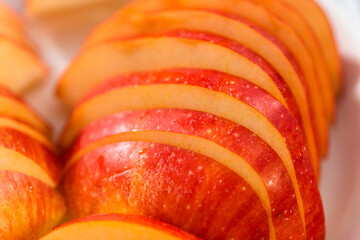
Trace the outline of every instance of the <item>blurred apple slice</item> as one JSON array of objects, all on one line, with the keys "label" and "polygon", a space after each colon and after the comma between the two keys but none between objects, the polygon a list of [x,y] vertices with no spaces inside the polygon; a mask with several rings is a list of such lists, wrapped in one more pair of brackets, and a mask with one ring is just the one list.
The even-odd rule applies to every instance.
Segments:
[{"label": "blurred apple slice", "polygon": [[100,240],[104,239],[109,240],[131,240],[135,239],[142,240],[151,240],[155,239],[160,240],[197,240],[197,238],[178,229],[169,225],[146,217],[133,215],[109,214],[105,214],[101,215],[90,216],[72,221],[56,228],[50,233],[39,240],[76,240],[83,239]]},{"label": "blurred apple slice", "polygon": [[341,59],[336,44],[333,32],[331,26],[327,17],[325,13],[319,5],[313,0],[308,1],[306,0],[279,0],[290,6],[300,15],[304,18],[309,26],[313,29],[317,39],[320,43],[320,48],[323,54],[325,55],[327,64],[332,76],[332,83],[336,94],[339,95],[342,87],[343,75]]},{"label": "blurred apple slice", "polygon": [[[25,174],[13,171],[6,171],[1,168],[0,173],[0,239],[5,240],[12,240],[16,239],[31,240],[37,239],[41,236],[49,231],[59,222],[66,212],[66,207],[64,199],[57,191],[53,189],[47,184]],[[8,157],[7,161],[12,161]]]},{"label": "blurred apple slice", "polygon": [[47,75],[47,70],[43,63],[26,47],[15,43],[3,37],[0,37],[0,58],[5,60],[0,62],[0,84],[5,86],[11,90],[16,93],[23,93],[31,87],[43,79]]}]

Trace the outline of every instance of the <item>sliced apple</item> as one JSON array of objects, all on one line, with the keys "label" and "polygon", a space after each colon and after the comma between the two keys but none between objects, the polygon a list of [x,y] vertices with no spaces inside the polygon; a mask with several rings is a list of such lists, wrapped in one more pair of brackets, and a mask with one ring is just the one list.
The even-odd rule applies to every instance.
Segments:
[{"label": "sliced apple", "polygon": [[77,219],[55,229],[50,233],[39,240],[71,240],[86,239],[99,240],[103,239],[112,240],[116,240],[120,239],[125,240],[131,240],[135,239],[144,240],[150,240],[154,239],[165,240],[176,240],[180,239],[187,240],[196,240],[197,238],[171,226],[142,216],[129,215],[113,214],[106,214],[102,215],[90,216],[81,219]]},{"label": "sliced apple", "polygon": [[[279,38],[282,42],[281,43],[267,33],[255,27],[247,22],[246,27],[256,28],[257,32],[256,34],[266,38],[276,49],[283,56],[277,61],[281,61],[285,54],[290,60],[294,55],[300,67],[296,75],[296,68],[295,61],[292,59],[292,64],[285,74],[283,67],[286,65],[277,66],[276,59],[279,57],[274,57],[274,52],[270,53],[272,49],[251,34],[244,32],[244,29],[240,32],[241,27],[226,24],[218,19],[215,21],[211,15],[206,16],[197,14],[192,11],[180,10],[168,11],[148,15],[139,13],[148,9],[159,9],[174,8],[172,3],[165,3],[157,0],[151,1],[143,1],[148,4],[135,4],[120,12],[106,23],[102,25],[91,35],[88,44],[97,42],[121,37],[167,30],[174,27],[182,29],[194,29],[199,31],[210,32],[218,34],[240,42],[261,56],[274,66],[288,84],[294,95],[298,100],[300,106],[304,104],[299,102],[300,95],[307,97],[313,113],[314,123],[316,125],[314,129],[317,135],[317,142],[321,155],[325,156],[327,151],[328,125],[324,106],[315,73],[311,57],[307,54],[307,50],[294,32],[289,28],[282,28],[284,24],[270,16],[262,8],[256,8],[253,12],[251,6],[244,2],[244,4],[235,4],[239,9],[232,4],[227,4],[229,8],[236,9],[240,14],[254,14],[260,18],[265,18],[264,22],[270,21],[268,31],[274,31],[275,36]],[[308,96],[306,93],[297,93],[302,86],[301,82],[298,75],[304,73]],[[295,75],[297,87],[286,79],[292,78],[288,70]],[[226,3],[214,1],[214,5],[220,5],[217,10],[223,10]],[[245,23],[236,16],[227,14],[227,17],[231,18],[235,21]],[[291,50],[289,54],[283,44]],[[189,6],[196,3],[188,1]],[[209,8],[204,1],[206,7],[202,7],[206,9]],[[290,39],[283,43],[288,36]],[[197,13],[205,11],[196,10]],[[276,26],[272,24],[274,19]],[[193,14],[184,15],[189,12]],[[278,31],[277,29],[282,29],[282,31]],[[335,106],[329,106],[330,109]],[[236,33],[233,29],[237,29]],[[303,54],[308,56],[301,56]]]},{"label": "sliced apple", "polygon": [[56,186],[60,178],[60,163],[55,156],[40,143],[26,135],[11,128],[2,127],[0,133],[0,170],[14,171],[22,173],[40,180],[53,187]]},{"label": "sliced apple", "polygon": [[59,193],[48,185],[34,178],[18,172],[0,170],[0,239],[5,240],[12,240],[16,239],[29,240],[37,239],[56,225],[64,215],[66,211],[65,201]]},{"label": "sliced apple", "polygon": [[11,90],[16,93],[22,93],[29,89],[32,86],[37,83],[45,77],[47,73],[47,70],[44,64],[26,47],[15,43],[3,37],[0,37],[0,59],[6,59],[6,61],[1,61],[0,66],[0,84],[7,87]]},{"label": "sliced apple", "polygon": [[343,74],[342,69],[342,65],[338,50],[335,41],[332,29],[326,15],[319,5],[315,1],[311,0],[310,1],[304,0],[280,0],[290,6],[307,21],[307,24],[313,29],[320,44],[320,48],[323,54],[325,55],[327,64],[331,73],[332,79],[332,83],[336,94],[339,95],[341,91]]},{"label": "sliced apple", "polygon": [[3,116],[9,117],[20,121],[27,124],[43,133],[47,136],[50,134],[50,130],[48,126],[38,117],[34,111],[29,108],[25,103],[18,98],[15,98],[10,95],[6,94],[2,94],[5,92],[0,90],[0,114]]},{"label": "sliced apple", "polygon": [[58,150],[56,146],[43,134],[34,129],[26,124],[21,122],[14,119],[3,117],[0,116],[0,128],[10,128],[23,133],[39,142],[40,143],[50,150],[56,153],[58,152]]},{"label": "sliced apple", "polygon": [[[77,206],[79,212],[86,213],[90,211],[111,212],[116,211],[147,215],[159,219],[163,220],[201,237],[217,236],[221,238],[230,238],[232,234],[250,239],[258,234],[264,238],[275,239],[275,231],[272,221],[272,215],[270,201],[266,187],[253,168],[238,156],[224,148],[207,140],[187,135],[154,131],[126,133],[117,135],[117,141],[125,141],[104,149],[99,149],[77,162],[66,175],[64,188],[73,205]],[[74,197],[81,199],[86,196],[89,201],[87,204],[97,203],[90,209],[79,206]],[[109,177],[117,175],[116,182],[125,188],[119,187],[119,191],[115,191],[113,183],[108,182]],[[220,218],[221,209],[230,207],[235,210]],[[99,169],[100,165],[97,162],[102,154],[105,165],[108,171]],[[164,139],[169,137],[173,140],[171,146],[154,143],[169,142]],[[97,194],[98,198],[88,198],[89,190]],[[126,141],[149,141],[153,143],[127,143]],[[100,184],[105,187],[102,192],[90,186],[100,186]],[[102,194],[109,196],[108,201],[102,198]],[[128,187],[128,194],[120,194]],[[110,152],[119,157],[108,157]],[[188,150],[188,151],[174,147],[177,145]],[[230,232],[220,231],[223,227]],[[118,197],[118,201],[113,198],[114,194]],[[244,212],[244,206],[250,211]],[[75,188],[84,189],[76,192]],[[71,181],[75,187],[69,186]],[[184,181],[185,176],[190,180]],[[179,207],[171,211],[174,206]],[[241,224],[244,220],[248,224]],[[228,166],[234,173],[228,170]],[[87,176],[82,176],[84,172]],[[250,209],[250,205],[255,207]]]}]

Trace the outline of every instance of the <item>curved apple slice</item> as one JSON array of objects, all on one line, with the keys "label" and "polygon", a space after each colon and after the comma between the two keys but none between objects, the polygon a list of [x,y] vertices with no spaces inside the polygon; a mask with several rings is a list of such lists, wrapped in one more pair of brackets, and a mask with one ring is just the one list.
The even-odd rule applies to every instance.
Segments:
[{"label": "curved apple slice", "polygon": [[336,94],[339,95],[341,91],[342,80],[343,76],[341,60],[339,54],[335,41],[332,29],[326,15],[318,4],[314,0],[309,1],[303,0],[280,0],[290,6],[307,21],[308,25],[313,29],[320,44],[320,48],[322,52],[326,57],[327,64],[331,73],[332,79],[332,83]]},{"label": "curved apple slice", "polygon": [[42,144],[50,150],[56,153],[58,152],[58,150],[56,146],[44,135],[31,127],[28,126],[28,125],[14,119],[3,117],[0,116],[0,128],[10,128],[23,133],[37,141]]},{"label": "curved apple slice", "polygon": [[12,95],[4,95],[2,90],[0,96],[0,115],[12,118],[20,121],[27,124],[43,133],[47,136],[51,135],[50,134],[50,130],[48,126],[23,102],[20,99],[16,98],[10,96]]},{"label": "curved apple slice", "polygon": [[[222,15],[206,11],[196,10],[175,10],[148,14],[140,14],[137,12],[143,8],[155,8],[152,1],[146,1],[150,6],[139,4],[122,11],[116,16],[98,28],[90,37],[90,41],[99,42],[98,35],[101,41],[147,33],[154,33],[176,28],[194,30],[214,33],[239,42],[252,50],[271,63],[288,84],[300,107],[302,114],[308,114],[310,104],[315,125],[314,130],[317,135],[317,143],[319,147],[321,155],[325,157],[327,150],[328,124],[319,88],[312,63],[312,60],[307,57],[302,59],[302,66],[306,71],[300,67],[305,74],[306,78],[299,80],[300,73],[295,65],[293,60],[288,60],[292,58],[293,52],[289,54],[281,43],[268,34],[247,23],[234,16],[228,15],[221,17],[213,15]],[[292,50],[300,52],[296,56],[301,57],[300,55],[307,49],[299,51],[300,48],[293,47]],[[307,92],[303,91],[303,86],[300,80],[305,80],[307,88]],[[161,8],[171,8],[172,4],[162,6],[155,6]],[[219,5],[223,6],[223,2],[214,1]],[[296,35],[291,34],[295,42]],[[228,7],[233,8],[234,4],[230,4]],[[282,33],[285,31],[277,31],[277,34]],[[230,25],[232,21],[238,23]],[[289,45],[293,46],[291,41],[289,41]],[[245,10],[240,7],[240,12]],[[308,58],[309,62],[303,61]]]},{"label": "curved apple slice", "polygon": [[61,219],[65,215],[66,209],[65,202],[62,196],[48,185],[41,181],[22,173],[0,170],[0,239],[6,240],[19,239],[30,240],[38,238],[53,228]]},{"label": "curved apple slice", "polygon": [[135,239],[144,240],[151,240],[155,239],[162,240],[195,240],[199,239],[195,237],[167,224],[148,218],[142,216],[114,214],[105,214],[101,215],[90,216],[80,219],[74,220],[61,226],[56,228],[50,233],[40,239],[41,240],[75,240],[89,238],[96,240],[104,239],[111,240],[116,240],[120,239],[125,240],[131,240]]},{"label": "curved apple slice", "polygon": [[[18,93],[22,93],[29,89],[32,86],[37,83],[45,77],[47,73],[47,70],[44,64],[26,47],[15,43],[3,37],[0,37],[0,59],[6,59],[6,61],[1,61],[0,66],[0,84],[7,87],[14,92]],[[19,66],[21,66],[21,71],[19,71]]]},{"label": "curved apple slice", "polygon": [[56,186],[60,178],[60,163],[56,157],[40,143],[26,135],[13,129],[2,127],[0,133],[0,170],[14,171],[22,173],[40,180],[52,187]]},{"label": "curved apple slice", "polygon": [[[120,155],[124,155],[124,162],[120,161],[118,166],[114,166],[109,169],[110,176],[114,174],[110,169],[115,168],[121,169],[124,165],[134,169],[134,173],[141,178],[134,178],[130,185],[139,194],[144,194],[144,196],[139,196],[140,199],[134,201],[139,202],[140,206],[134,206],[130,203],[130,212],[141,213],[148,213],[160,216],[167,212],[167,209],[160,210],[163,204],[160,205],[159,213],[151,210],[147,211],[145,206],[141,206],[141,203],[148,194],[154,193],[156,199],[159,191],[164,187],[165,193],[169,190],[169,199],[175,199],[179,192],[173,190],[177,186],[186,198],[186,192],[190,191],[190,195],[196,195],[195,200],[199,200],[201,204],[205,204],[205,206],[201,206],[193,200],[187,204],[182,204],[179,208],[176,215],[185,214],[180,220],[181,228],[186,229],[189,227],[193,233],[206,230],[210,226],[214,228],[207,231],[217,235],[226,234],[219,230],[225,226],[213,224],[209,217],[214,214],[219,213],[219,209],[215,209],[214,206],[219,206],[224,199],[218,195],[223,196],[227,189],[235,191],[236,195],[231,194],[228,201],[238,210],[225,217],[228,225],[233,216],[240,221],[243,216],[244,204],[248,206],[250,199],[254,199],[254,206],[257,211],[247,212],[253,217],[258,226],[248,226],[232,221],[238,229],[230,228],[231,231],[247,232],[251,233],[249,237],[255,235],[256,229],[258,227],[260,232],[270,239],[276,239],[269,196],[265,185],[259,176],[254,170],[246,161],[230,151],[208,140],[188,135],[168,132],[152,131],[141,131],[135,132],[124,133],[102,139],[95,143],[99,147],[103,146],[107,143],[134,141],[151,142],[146,144],[140,145],[140,149],[146,148],[142,154],[133,153],[133,149],[131,143],[125,145],[120,143],[119,147],[109,146],[108,150]],[[170,174],[176,172],[176,170],[180,170],[181,174],[192,172],[196,179],[207,179],[199,189],[187,183],[179,185],[173,181],[171,182]],[[70,181],[76,181],[76,185],[81,186],[80,179],[77,179],[82,172],[86,172],[93,168],[88,165],[88,161],[76,161],[80,164],[73,165],[74,171],[70,170],[70,175],[66,177],[66,189],[74,190],[70,185]],[[154,177],[159,178],[159,172],[161,168],[165,183],[157,186]],[[212,187],[217,186],[218,179],[224,178],[224,185],[219,190]],[[111,201],[108,206],[103,207],[109,211],[113,211]],[[151,170],[151,165],[159,165],[156,170],[157,174]],[[102,175],[107,174],[105,171],[98,169],[95,173]],[[99,178],[106,186],[109,178]],[[92,156],[85,159],[92,161],[97,159],[95,152],[95,157]],[[197,220],[200,216],[198,225],[202,225],[201,229],[196,230]],[[209,210],[209,212],[199,211],[196,210],[204,208]],[[137,156],[143,159],[143,165],[138,161]],[[248,198],[239,198],[240,194],[245,194]],[[139,172],[140,168],[139,163],[143,166],[143,173]],[[138,155],[133,159],[129,156],[129,154],[134,154]],[[118,159],[110,158],[115,165]],[[184,208],[188,208],[193,211],[184,212]],[[169,216],[171,221],[176,221],[173,216]],[[83,154],[92,152],[89,147],[90,152],[83,150]],[[209,198],[207,204],[202,198]],[[180,199],[182,203],[190,199]],[[169,181],[169,188],[164,186]],[[170,202],[165,201],[165,205],[170,205]],[[89,211],[84,208],[80,207],[82,211]],[[168,164],[174,167],[174,171],[170,168]],[[123,197],[132,196],[136,192]],[[167,196],[159,196],[160,200]],[[125,169],[124,174],[126,179],[127,173]],[[230,181],[225,175],[230,175]],[[213,192],[208,192],[210,189],[216,190]],[[100,165],[94,164],[95,169]],[[103,154],[101,148],[98,153]],[[205,218],[200,217],[204,213]],[[152,186],[142,189],[145,191],[140,190],[147,186]],[[165,163],[170,159],[170,163]],[[152,185],[150,181],[155,181]],[[151,200],[154,196],[149,196]],[[138,181],[143,182],[139,185]],[[115,199],[114,206],[117,204]],[[256,212],[262,217],[257,216]],[[153,148],[150,147],[152,142]],[[129,145],[129,149],[125,148]],[[178,162],[179,158],[182,162]],[[124,182],[124,186],[128,185]],[[266,213],[264,217],[264,209]],[[202,223],[206,223],[205,227]],[[190,190],[190,185],[193,190]],[[114,209],[121,210],[121,208]]]},{"label": "curved apple slice", "polygon": [[[134,40],[109,42],[92,48],[84,52],[70,67],[61,80],[58,87],[58,94],[71,106],[79,102],[80,98],[82,97],[96,85],[120,73],[126,73],[140,71],[154,71],[169,68],[195,68],[216,70],[238,76],[248,75],[244,78],[248,80],[255,79],[256,84],[266,90],[274,97],[283,101],[280,91],[274,83],[265,72],[255,64],[230,49],[214,44],[203,41],[188,39],[169,37],[158,37],[156,38],[143,38]],[[298,107],[308,112],[301,112],[304,119],[304,128],[310,148],[312,158],[316,162],[318,157],[308,109],[304,103]],[[83,72],[89,73],[87,79],[83,78]],[[260,81],[270,81],[263,85],[257,81]],[[301,85],[297,92],[301,92],[302,87]],[[242,66],[241,62],[245,62],[246,66]],[[103,71],[97,71],[98,67]],[[257,75],[258,70],[262,71]],[[169,52],[168,49],[174,49]],[[307,101],[304,95],[304,101]]]}]

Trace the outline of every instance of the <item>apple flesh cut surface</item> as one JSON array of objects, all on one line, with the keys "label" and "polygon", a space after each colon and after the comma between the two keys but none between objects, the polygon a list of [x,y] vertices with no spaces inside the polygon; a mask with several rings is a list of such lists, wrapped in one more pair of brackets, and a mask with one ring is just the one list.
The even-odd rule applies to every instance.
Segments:
[{"label": "apple flesh cut surface", "polygon": [[337,49],[335,40],[333,32],[330,24],[326,15],[320,6],[313,0],[309,1],[305,0],[280,0],[289,6],[290,6],[307,21],[308,25],[313,29],[315,34],[317,38],[320,43],[320,48],[322,52],[325,56],[328,67],[331,73],[332,79],[332,83],[336,94],[339,95],[341,91],[342,85],[343,74],[341,61],[338,49]]},{"label": "apple flesh cut surface", "polygon": [[[327,150],[327,120],[323,104],[317,83],[313,78],[302,78],[302,74],[299,70],[292,56],[281,43],[271,36],[260,29],[232,15],[221,15],[218,11],[217,13],[206,11],[196,10],[178,10],[158,12],[149,14],[139,14],[136,3],[136,7],[123,10],[119,12],[119,16],[115,16],[96,29],[85,45],[85,47],[94,44],[108,40],[126,36],[135,36],[139,34],[150,33],[154,33],[171,29],[190,29],[203,32],[211,32],[228,38],[237,41],[255,52],[271,63],[288,84],[304,116],[309,113],[309,105],[313,111],[314,124],[316,124],[315,131],[318,137],[317,143],[319,147],[321,155],[325,157]],[[306,80],[307,91],[306,93],[300,80]]]},{"label": "apple flesh cut surface", "polygon": [[135,239],[144,240],[151,240],[155,239],[164,240],[195,240],[199,239],[195,237],[167,224],[148,218],[141,216],[133,215],[111,214],[105,214],[99,215],[90,216],[72,221],[56,228],[53,231],[39,240],[74,240],[83,239],[100,240],[104,239],[109,240],[116,240],[120,239],[125,240],[131,240]]},{"label": "apple flesh cut surface", "polygon": [[[258,76],[249,69],[249,61],[238,53],[222,46],[204,41],[174,37],[158,37],[156,38],[142,38],[134,40],[109,42],[85,51],[82,56],[73,63],[70,68],[65,74],[59,84],[58,92],[60,96],[71,101],[72,105],[78,103],[83,96],[98,84],[118,74],[123,73],[142,71],[150,71],[159,70],[167,68],[192,68],[209,69],[227,73],[237,76],[242,76],[249,73],[255,75],[251,79],[269,80],[266,89],[273,96],[282,96],[280,90],[269,77],[261,79],[266,73],[260,74],[264,71],[256,65],[252,63],[253,69],[261,71]],[[310,148],[312,159],[317,162],[317,150],[309,118],[306,118],[306,128],[304,128]],[[89,74],[85,81],[83,77],[83,72],[88,72]],[[65,137],[70,138],[79,131],[75,131]],[[247,65],[242,68],[242,62]],[[96,71],[99,67],[103,71]],[[172,52],[167,50],[172,48]],[[261,87],[261,83],[256,85]],[[94,65],[98,67],[95,70]],[[250,77],[244,78],[248,80]]]},{"label": "apple flesh cut surface", "polygon": [[45,183],[27,175],[13,171],[0,170],[0,239],[5,240],[33,240],[37,239],[48,231],[57,224],[64,215],[66,211],[65,201],[61,195],[55,190]]}]

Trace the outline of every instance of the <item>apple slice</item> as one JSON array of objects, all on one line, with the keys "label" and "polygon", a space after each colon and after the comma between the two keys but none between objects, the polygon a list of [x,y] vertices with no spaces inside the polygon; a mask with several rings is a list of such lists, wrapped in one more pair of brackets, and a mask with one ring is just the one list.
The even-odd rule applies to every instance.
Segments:
[{"label": "apple slice", "polygon": [[151,240],[155,239],[162,240],[175,240],[179,239],[188,240],[196,240],[197,238],[178,229],[170,225],[141,216],[131,215],[109,214],[90,216],[80,219],[75,220],[56,228],[50,233],[39,240],[71,240],[86,239],[99,240],[103,239],[110,240],[116,240],[120,239],[125,240],[131,240],[135,239],[144,240]]},{"label": "apple slice", "polygon": [[40,143],[26,135],[11,128],[1,127],[0,136],[0,170],[14,171],[22,173],[40,180],[52,187],[56,186],[60,178],[60,163],[54,155]]},{"label": "apple slice", "polygon": [[34,129],[26,124],[21,122],[14,119],[9,118],[0,116],[0,128],[10,128],[22,133],[23,133],[37,141],[43,145],[51,151],[55,153],[59,152],[58,151],[57,147],[43,134]]},{"label": "apple slice", "polygon": [[0,115],[15,119],[28,125],[38,130],[47,136],[51,135],[50,134],[50,129],[48,125],[44,121],[38,117],[36,113],[19,98],[10,92],[1,87],[0,88]]},{"label": "apple slice", "polygon": [[37,239],[48,231],[57,224],[64,215],[66,211],[65,201],[59,193],[48,185],[34,178],[18,172],[0,170],[0,239],[5,240],[12,240],[16,239],[29,240]]},{"label": "apple slice", "polygon": [[320,44],[320,48],[322,52],[326,58],[327,64],[331,73],[332,79],[332,83],[336,94],[339,95],[341,91],[343,74],[341,61],[337,47],[335,41],[332,29],[326,15],[321,8],[315,1],[311,0],[310,1],[304,0],[280,0],[290,6],[307,21],[307,24],[313,29]]},{"label": "apple slice", "polygon": [[[172,224],[195,235],[209,239],[229,239],[235,236],[240,236],[249,239],[258,235],[267,239],[275,239],[275,232],[272,222],[270,201],[264,184],[254,170],[242,159],[224,148],[212,143],[209,150],[209,141],[187,135],[170,133],[164,133],[157,131],[149,131],[143,134],[139,132],[121,134],[123,143],[106,146],[89,153],[76,163],[64,177],[64,187],[72,210],[77,207],[76,211],[83,214],[100,212],[123,212],[146,215]],[[156,143],[171,137],[173,144],[186,145],[187,150],[171,146]],[[82,206],[78,205],[85,197],[88,201]],[[150,141],[150,143],[137,143],[131,141]],[[95,193],[90,198],[89,191]],[[194,140],[196,144],[188,144]],[[92,208],[87,208],[89,203]]]},{"label": "apple slice", "polygon": [[[248,25],[238,20],[233,19],[214,13],[203,11],[191,11],[183,10],[181,11],[166,11],[154,14],[146,15],[137,14],[128,16],[120,20],[115,18],[99,28],[90,36],[89,43],[98,36],[103,36],[104,40],[112,37],[121,36],[135,36],[143,34],[161,32],[171,29],[191,29],[197,31],[214,33],[234,40],[249,48],[265,59],[277,70],[289,87],[296,101],[301,113],[305,127],[305,132],[308,139],[312,138],[313,133],[311,123],[313,121],[315,125],[314,130],[316,134],[316,142],[319,147],[319,152],[326,152],[327,144],[327,123],[325,115],[321,119],[317,117],[308,115],[313,112],[314,107],[309,100],[303,85],[296,70],[296,66],[293,60],[286,58],[289,54],[283,48],[279,47],[279,43],[272,39],[261,34],[253,29]],[[319,101],[314,104],[322,104]],[[194,22],[192,19],[198,19]]]},{"label": "apple slice", "polygon": [[[0,66],[0,84],[7,87],[11,90],[16,93],[23,93],[46,76],[47,70],[44,64],[26,47],[15,43],[3,37],[0,37],[0,59],[6,59],[6,61],[1,61]],[[21,65],[21,71],[18,70]]]},{"label": "apple slice", "polygon": [[115,0],[54,0],[50,1],[44,0],[26,0],[26,10],[28,14],[36,16],[54,15],[54,14],[66,12],[73,12],[77,10],[82,10],[89,7],[97,7],[108,4],[118,8],[128,1],[124,0],[119,1]]}]

